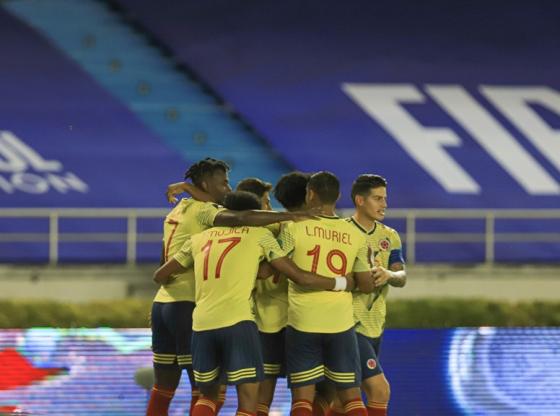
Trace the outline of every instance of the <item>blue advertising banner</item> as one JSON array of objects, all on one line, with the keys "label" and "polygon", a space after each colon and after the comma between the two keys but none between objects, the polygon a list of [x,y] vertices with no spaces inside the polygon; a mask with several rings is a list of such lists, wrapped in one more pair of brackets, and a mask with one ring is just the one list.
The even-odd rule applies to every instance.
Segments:
[{"label": "blue advertising banner", "polygon": [[[382,344],[380,361],[391,386],[390,416],[522,415],[557,416],[560,409],[560,361],[557,351],[560,340],[560,330],[552,328],[460,328],[448,330],[387,330]],[[0,330],[0,413],[22,411],[30,414],[85,415],[143,415],[149,394],[134,382],[138,369],[151,370],[150,331],[145,329],[80,328],[74,329],[33,328],[25,330]],[[284,380],[279,380],[270,414],[276,416],[289,415],[291,396]],[[186,375],[173,400],[169,415],[185,415],[190,389]],[[234,414],[237,405],[235,389],[230,387],[222,413],[226,415]]]}]

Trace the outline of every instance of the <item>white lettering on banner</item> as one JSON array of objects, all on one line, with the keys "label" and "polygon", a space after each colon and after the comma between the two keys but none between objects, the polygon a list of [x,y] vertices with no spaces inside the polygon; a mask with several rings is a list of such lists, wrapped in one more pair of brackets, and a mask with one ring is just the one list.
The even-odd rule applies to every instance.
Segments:
[{"label": "white lettering on banner", "polygon": [[560,171],[560,130],[553,129],[539,117],[530,104],[540,104],[560,116],[560,93],[548,87],[517,87],[513,86],[503,87],[481,86],[480,89],[482,94],[508,118],[512,124],[516,126],[551,163]]},{"label": "white lettering on banner", "polygon": [[[424,103],[426,98],[413,84],[343,84],[342,89],[369,115],[388,131],[413,159],[450,193],[476,193],[480,190],[479,186],[461,166],[445,151],[444,146],[461,146],[461,140],[453,131],[445,128],[427,128],[419,124],[403,107],[402,103]],[[560,186],[550,174],[516,141],[514,137],[487,112],[461,85],[427,85],[426,89],[429,95],[466,130],[497,163],[531,195],[560,195]],[[560,171],[560,132],[549,128],[527,105],[527,101],[538,102],[560,114],[560,95],[550,88],[496,87],[483,86],[480,91],[505,114]]]},{"label": "white lettering on banner", "polygon": [[517,142],[513,136],[490,115],[462,86],[437,86],[427,85],[426,90],[430,96],[458,122],[502,168],[524,188],[527,193],[534,195],[543,195],[556,194],[560,192],[560,187],[556,182],[532,156]]},{"label": "white lettering on banner", "polygon": [[474,180],[445,150],[445,146],[461,146],[461,139],[450,128],[444,128],[424,127],[406,111],[402,103],[423,103],[425,99],[421,92],[413,85],[409,84],[382,85],[376,84],[343,84],[343,89],[350,97],[354,99],[363,110],[372,117],[384,128],[388,131],[413,159],[449,192],[473,194],[479,193],[480,187]]},{"label": "white lettering on banner", "polygon": [[[0,131],[0,173],[5,172],[5,176],[0,174],[0,191],[11,194],[17,191],[33,194],[44,194],[52,190],[61,193],[72,191],[84,193],[88,192],[89,186],[72,172],[63,172],[63,164],[56,160],[46,160],[42,156],[12,133],[7,131]],[[28,172],[31,168],[35,172]]]}]

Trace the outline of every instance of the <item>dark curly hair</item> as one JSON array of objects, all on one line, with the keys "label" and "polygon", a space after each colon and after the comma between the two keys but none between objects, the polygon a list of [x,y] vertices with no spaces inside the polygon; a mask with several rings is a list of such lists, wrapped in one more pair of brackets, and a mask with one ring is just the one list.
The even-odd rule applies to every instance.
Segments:
[{"label": "dark curly hair", "polygon": [[204,178],[210,175],[213,175],[216,171],[220,170],[226,173],[230,170],[229,166],[226,162],[208,157],[203,159],[190,166],[185,173],[185,180],[190,179],[193,184],[200,187]]}]

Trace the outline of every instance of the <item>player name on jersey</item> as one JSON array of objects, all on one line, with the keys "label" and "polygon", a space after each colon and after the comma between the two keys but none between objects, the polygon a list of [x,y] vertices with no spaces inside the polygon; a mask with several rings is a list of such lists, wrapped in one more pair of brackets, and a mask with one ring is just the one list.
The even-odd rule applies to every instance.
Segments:
[{"label": "player name on jersey", "polygon": [[351,239],[351,235],[349,233],[336,231],[334,230],[324,228],[320,226],[312,226],[306,225],[305,227],[306,235],[312,237],[317,237],[322,239],[329,240],[349,245],[352,245]]},{"label": "player name on jersey", "polygon": [[248,234],[249,232],[249,227],[234,227],[236,228],[219,229],[215,229],[209,230],[209,236],[212,237],[218,237],[230,235],[235,234]]}]

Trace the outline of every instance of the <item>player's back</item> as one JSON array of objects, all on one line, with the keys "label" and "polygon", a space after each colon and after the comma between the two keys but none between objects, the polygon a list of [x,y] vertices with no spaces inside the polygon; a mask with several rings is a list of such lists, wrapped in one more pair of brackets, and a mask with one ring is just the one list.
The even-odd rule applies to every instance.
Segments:
[{"label": "player's back", "polygon": [[[365,237],[353,226],[338,217],[321,216],[319,220],[311,220],[290,224],[281,231],[280,239],[284,250],[291,255],[293,260],[301,269],[329,277],[343,276],[353,271],[363,271],[368,270],[367,263],[367,249],[365,243]],[[348,292],[315,291],[306,289],[290,281],[289,285],[289,297],[288,324],[300,331],[320,333],[335,333],[344,331],[353,326],[352,309],[352,295]]]},{"label": "player's back", "polygon": [[[207,229],[212,225],[215,215],[222,209],[219,205],[207,202],[203,202],[197,201],[191,198],[184,198],[174,207],[166,217],[164,221],[163,236],[163,251],[164,261],[166,261],[179,251],[185,242],[193,235]],[[168,284],[161,286],[154,300],[158,302],[189,301],[194,302],[195,294],[194,273],[191,267],[182,273],[175,275],[173,280]]]},{"label": "player's back", "polygon": [[251,296],[253,291],[260,261],[265,257],[269,259],[272,254],[277,257],[281,257],[283,253],[269,230],[259,227],[214,227],[192,237],[192,255],[194,259],[194,266],[196,286],[196,308],[193,315],[193,329],[199,331],[220,328],[233,325],[238,322],[245,320],[253,320]]}]

